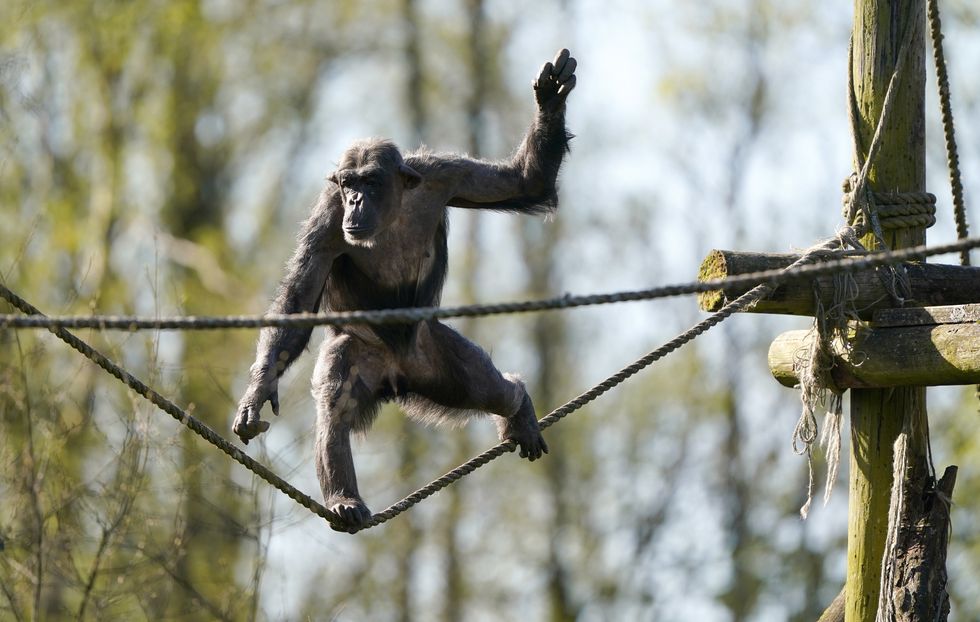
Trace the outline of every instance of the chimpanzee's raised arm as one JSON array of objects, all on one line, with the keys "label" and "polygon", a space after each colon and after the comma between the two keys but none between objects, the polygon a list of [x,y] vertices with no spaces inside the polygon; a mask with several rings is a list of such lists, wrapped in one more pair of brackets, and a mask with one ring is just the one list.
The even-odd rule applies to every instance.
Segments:
[{"label": "chimpanzee's raised arm", "polygon": [[418,164],[424,177],[429,180],[445,183],[448,196],[447,204],[452,206],[532,213],[548,213],[557,207],[557,176],[571,137],[565,129],[565,101],[576,83],[575,70],[577,63],[564,48],[558,54],[553,62],[545,63],[533,85],[538,111],[517,152],[508,162],[488,162],[459,157],[444,158],[430,170],[423,161]]},{"label": "chimpanzee's raised arm", "polygon": [[[335,190],[328,188],[321,195],[310,216],[302,226],[294,253],[286,267],[286,273],[279,286],[277,294],[268,311],[269,315],[318,311],[330,269],[337,252],[337,225],[329,221],[334,211],[329,209],[331,201],[340,201]],[[267,327],[261,330],[257,346],[256,360],[251,367],[249,386],[240,402],[233,430],[245,443],[267,429],[270,424],[260,419],[260,412],[265,402],[270,401],[274,414],[279,415],[278,390],[278,379],[300,355],[310,339],[313,328]]]}]

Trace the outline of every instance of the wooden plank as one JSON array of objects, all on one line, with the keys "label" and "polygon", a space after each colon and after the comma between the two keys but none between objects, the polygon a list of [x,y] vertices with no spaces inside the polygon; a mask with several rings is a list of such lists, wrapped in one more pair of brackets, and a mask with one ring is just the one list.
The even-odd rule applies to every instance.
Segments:
[{"label": "wooden plank", "polygon": [[[914,386],[963,385],[980,383],[980,324],[975,323],[893,327],[866,327],[854,330],[847,346],[839,341],[831,345],[836,362],[830,377],[837,386],[844,389]],[[798,384],[798,361],[814,336],[808,330],[796,330],[781,334],[772,343],[769,350],[769,364],[771,373],[781,384],[792,387]]]},{"label": "wooden plank", "polygon": [[[980,303],[980,268],[938,264],[908,263],[901,266],[908,277],[912,296],[905,301],[905,306],[935,306]],[[760,301],[750,312],[813,316],[816,308],[815,301],[818,297],[826,308],[834,305],[835,281],[834,276],[822,276],[814,279],[787,283],[777,288],[766,298]],[[775,254],[712,250],[702,262],[698,275],[700,281],[746,273],[784,268],[800,257],[796,254]],[[870,320],[879,309],[895,307],[896,303],[884,285],[891,280],[891,273],[880,268],[854,273],[852,277],[857,297],[851,303],[860,318]],[[706,311],[717,311],[727,303],[749,290],[752,285],[731,288],[725,292],[714,291],[698,294],[699,307]]]},{"label": "wooden plank", "polygon": [[876,327],[890,327],[924,325],[953,324],[976,322],[980,322],[980,304],[970,304],[968,305],[952,305],[936,307],[909,307],[903,308],[881,309],[874,312],[872,325]]}]

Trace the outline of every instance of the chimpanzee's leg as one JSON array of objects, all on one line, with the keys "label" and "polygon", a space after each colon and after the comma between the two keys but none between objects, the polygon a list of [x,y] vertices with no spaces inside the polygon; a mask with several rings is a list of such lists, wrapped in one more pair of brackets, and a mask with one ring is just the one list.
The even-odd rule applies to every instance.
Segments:
[{"label": "chimpanzee's leg", "polygon": [[366,430],[373,421],[378,409],[378,398],[390,357],[385,356],[385,350],[371,346],[355,337],[340,333],[326,339],[321,347],[313,376],[312,393],[316,404],[317,416],[315,435],[315,454],[316,470],[327,509],[336,515],[344,526],[358,527],[372,516],[359,494],[350,443],[350,432]]},{"label": "chimpanzee's leg", "polygon": [[422,323],[417,334],[416,346],[410,354],[402,359],[401,369],[405,377],[407,390],[447,408],[488,412],[494,415],[501,440],[512,439],[519,445],[521,456],[533,461],[549,450],[540,432],[532,403],[523,382],[515,376],[499,373],[485,351],[450,328],[436,321]]}]

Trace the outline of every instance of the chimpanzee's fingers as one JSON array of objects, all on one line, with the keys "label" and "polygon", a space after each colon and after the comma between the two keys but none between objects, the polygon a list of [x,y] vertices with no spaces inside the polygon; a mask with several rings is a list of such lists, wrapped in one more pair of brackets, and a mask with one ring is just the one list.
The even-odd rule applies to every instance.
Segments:
[{"label": "chimpanzee's fingers", "polygon": [[577,65],[577,61],[570,56],[556,77],[557,82],[561,84],[567,81],[573,75]]},{"label": "chimpanzee's fingers", "polygon": [[240,406],[233,425],[233,432],[237,435],[241,436],[244,432],[247,426],[248,418],[248,407],[244,405]]},{"label": "chimpanzee's fingers", "polygon": [[573,90],[576,84],[576,76],[572,75],[568,80],[568,81],[561,85],[558,92],[558,96],[562,98],[562,99],[567,98],[568,94]]},{"label": "chimpanzee's fingers", "polygon": [[553,63],[555,73],[560,73],[563,69],[565,64],[570,57],[570,53],[567,49],[563,48],[557,53]]},{"label": "chimpanzee's fingers", "polygon": [[546,62],[542,67],[540,71],[538,76],[534,82],[534,88],[540,88],[544,86],[547,82],[551,75],[553,70],[553,66],[551,62]]},{"label": "chimpanzee's fingers", "polygon": [[269,399],[274,415],[278,417],[280,413],[279,406],[278,390],[274,390],[270,395]]}]

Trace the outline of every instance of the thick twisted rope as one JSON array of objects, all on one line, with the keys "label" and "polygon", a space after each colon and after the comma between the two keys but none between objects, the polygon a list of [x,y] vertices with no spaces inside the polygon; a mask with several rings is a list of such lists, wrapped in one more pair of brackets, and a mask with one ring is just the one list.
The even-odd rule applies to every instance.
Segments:
[{"label": "thick twisted rope", "polygon": [[936,198],[934,194],[924,192],[892,193],[872,192],[871,197],[875,207],[882,231],[907,228],[928,228],[936,223]]},{"label": "thick twisted rope", "polygon": [[[413,323],[426,320],[544,311],[623,302],[648,300],[736,288],[765,283],[776,286],[792,281],[839,273],[851,273],[947,253],[980,247],[980,238],[969,238],[953,243],[931,247],[921,246],[893,251],[872,253],[859,257],[833,258],[832,254],[825,254],[822,261],[790,269],[774,269],[719,278],[617,293],[559,297],[534,301],[472,305],[453,307],[426,307],[364,311],[208,317],[191,316],[151,318],[135,316],[28,316],[0,314],[0,328],[90,328],[108,330],[208,330],[233,328],[338,326],[361,324]],[[0,298],[10,291],[0,282]]]},{"label": "thick twisted rope", "polygon": [[[224,439],[208,426],[187,413],[113,362],[95,349],[63,328],[53,327],[51,332],[162,410],[169,414],[216,447],[304,507],[329,522],[334,529],[343,530],[333,515],[322,505],[281,479],[270,470]],[[687,343],[733,314],[752,305],[772,290],[772,286],[761,284],[727,305],[721,310],[618,372],[539,420],[539,428],[544,429],[586,405],[653,363]],[[515,441],[506,440],[456,468],[383,511],[373,516],[365,525],[351,533],[381,524],[400,514],[430,496],[500,456],[516,449]],[[0,295],[16,308],[29,315],[42,315],[40,311],[0,283]],[[809,259],[801,258],[797,264]]]}]

